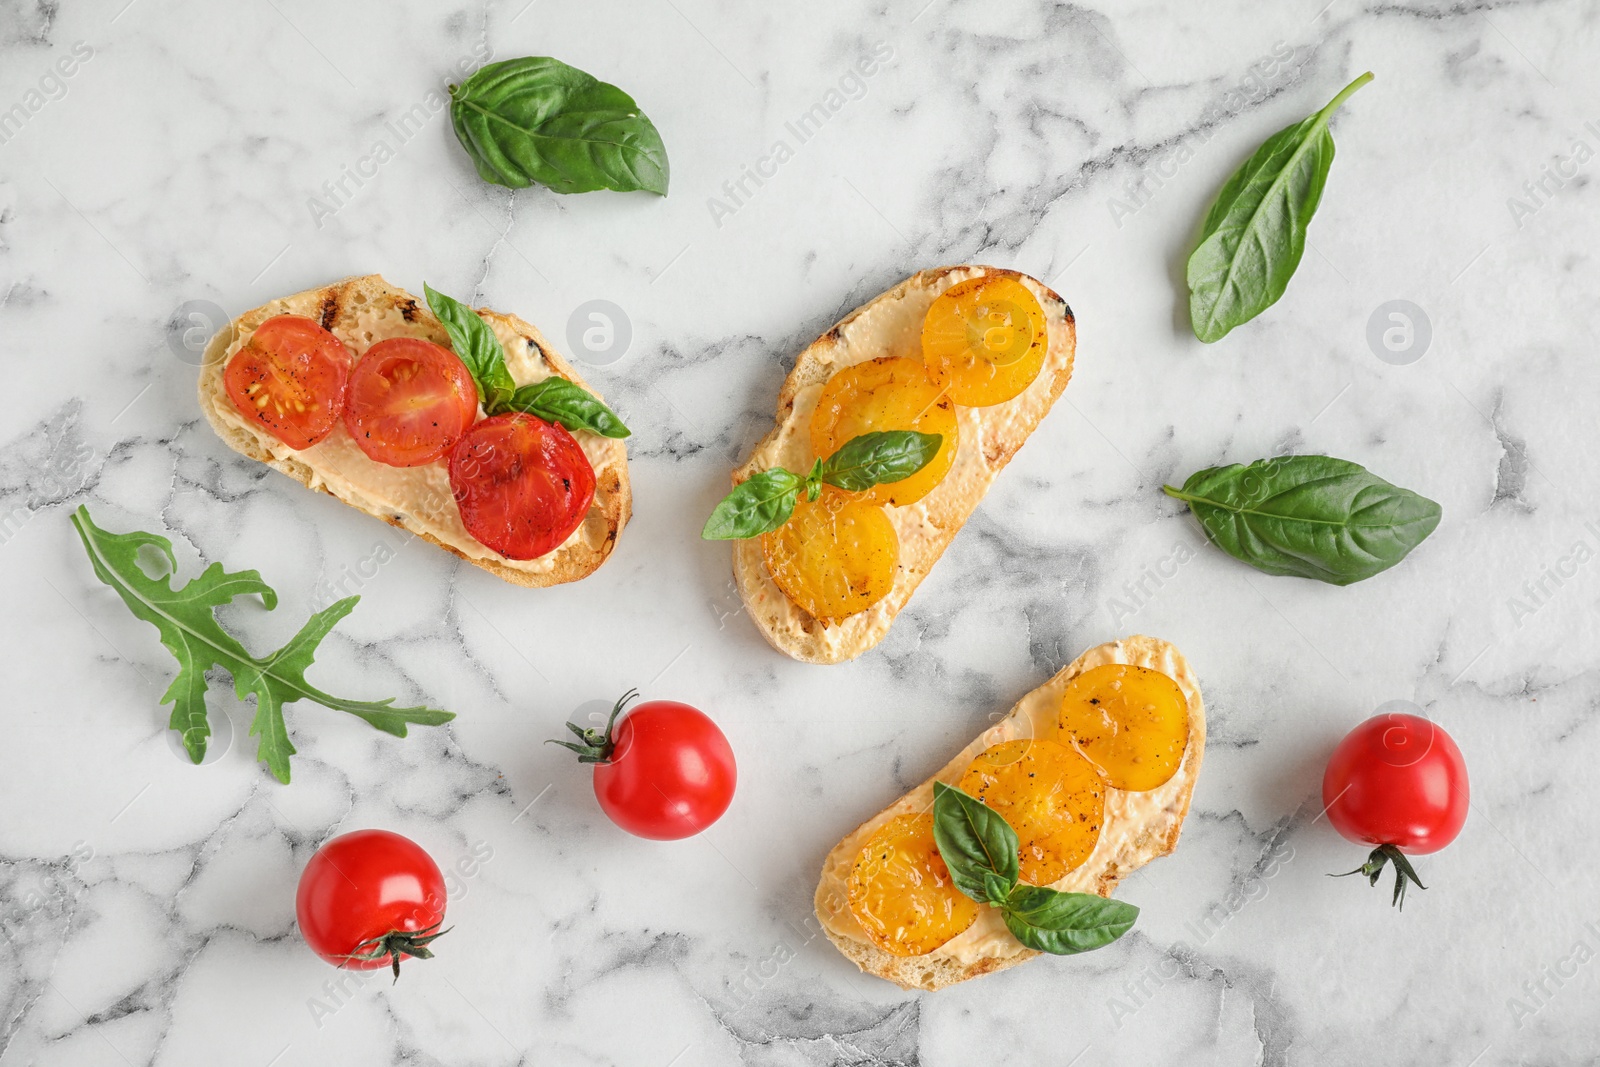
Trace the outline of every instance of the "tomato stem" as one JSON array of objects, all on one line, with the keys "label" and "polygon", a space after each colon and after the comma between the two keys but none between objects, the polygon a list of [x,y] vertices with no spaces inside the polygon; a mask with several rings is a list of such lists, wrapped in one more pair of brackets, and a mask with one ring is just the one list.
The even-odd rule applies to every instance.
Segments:
[{"label": "tomato stem", "polygon": [[594,728],[585,729],[570,721],[565,724],[580,739],[580,743],[551,739],[545,742],[557,744],[578,754],[580,764],[608,763],[614,750],[613,729],[618,718],[627,703],[637,698],[640,694],[636,688],[628,691],[614,705],[604,731]]},{"label": "tomato stem", "polygon": [[1395,873],[1395,883],[1391,905],[1402,910],[1407,881],[1416,884],[1419,889],[1426,889],[1409,861],[1399,848],[1391,844],[1383,844],[1372,851],[1366,862],[1354,870],[1330,875],[1334,877],[1341,877],[1357,874],[1367,876],[1370,886],[1376,886],[1386,862],[1392,861]]},{"label": "tomato stem", "polygon": [[419,931],[393,931],[360,943],[353,952],[345,955],[348,960],[368,961],[390,958],[395,983],[399,978],[401,960],[405,957],[431,959],[434,955],[427,946],[450,929],[439,930],[442,920]]}]

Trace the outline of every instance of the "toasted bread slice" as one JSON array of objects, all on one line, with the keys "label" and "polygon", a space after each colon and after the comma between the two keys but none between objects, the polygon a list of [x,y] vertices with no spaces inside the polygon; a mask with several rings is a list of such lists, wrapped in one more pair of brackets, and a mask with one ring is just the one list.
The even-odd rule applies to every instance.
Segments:
[{"label": "toasted bread slice", "polygon": [[[449,336],[422,301],[370,274],[282,298],[246,313],[213,336],[207,347],[198,382],[199,405],[216,432],[233,450],[278,470],[311,489],[329,493],[357,509],[414,534],[507,581],[535,588],[584,579],[608,558],[632,512],[625,443],[583,432],[574,434],[596,473],[596,491],[589,515],[569,540],[536,560],[510,560],[478,542],[462,525],[443,461],[412,468],[388,467],[364,456],[341,425],[313,448],[295,451],[239,414],[226,391],[222,375],[227,362],[264,320],[289,313],[315,319],[347,345],[358,359],[377,340],[400,336],[418,337],[450,347]],[[598,395],[534,327],[518,317],[479,309],[505,349],[507,364],[518,386],[558,375]]]},{"label": "toasted bread slice", "polygon": [[870,609],[837,621],[822,622],[794,603],[773,582],[764,564],[759,537],[733,543],[735,581],[749,614],[765,638],[777,649],[805,663],[834,663],[852,659],[876,645],[999,474],[1063,391],[1072,371],[1076,339],[1073,312],[1055,292],[1025,274],[983,266],[955,266],[920,272],[852,312],[801,353],[780,391],[774,429],[756,446],[749,460],[732,474],[734,486],[762,470],[781,465],[802,474],[813,466],[809,424],[821,389],[838,370],[872,359],[889,356],[921,357],[921,327],[929,307],[942,292],[963,280],[1000,273],[1018,278],[1036,296],[1048,322],[1048,348],[1039,377],[1020,395],[1007,402],[984,408],[958,407],[959,444],[953,466],[937,487],[915,504],[886,509],[899,537],[899,564],[891,591]]},{"label": "toasted bread slice", "polygon": [[1205,711],[1198,682],[1185,658],[1168,642],[1145,636],[1134,636],[1092,648],[1016,704],[1006,716],[970,743],[935,775],[845,837],[826,857],[815,896],[815,913],[832,942],[862,970],[907,988],[934,990],[1019,964],[1041,953],[1026,948],[1009,933],[996,909],[985,907],[972,927],[932,952],[919,956],[895,956],[871,944],[847,905],[847,879],[865,842],[880,825],[897,815],[932,810],[933,781],[956,784],[974,757],[992,744],[1024,737],[1054,737],[1061,697],[1068,682],[1086,670],[1107,663],[1125,663],[1159,670],[1176,680],[1188,701],[1190,731],[1186,750],[1174,776],[1157,789],[1134,793],[1107,787],[1101,835],[1090,857],[1051,888],[1109,896],[1124,876],[1175,848],[1202,762],[1206,731]]}]

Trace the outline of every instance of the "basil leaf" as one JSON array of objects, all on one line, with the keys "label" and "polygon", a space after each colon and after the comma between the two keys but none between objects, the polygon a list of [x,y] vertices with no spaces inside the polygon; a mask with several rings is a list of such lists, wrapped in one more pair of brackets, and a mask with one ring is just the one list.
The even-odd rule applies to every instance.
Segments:
[{"label": "basil leaf", "polygon": [[1353,81],[1319,112],[1272,135],[1223,185],[1205,220],[1201,240],[1189,259],[1187,269],[1192,327],[1199,341],[1217,342],[1231,330],[1256,316],[1281,298],[1303,254],[1307,227],[1317,208],[1336,150],[1327,122],[1349,96],[1374,77],[1369,71]]},{"label": "basil leaf", "polygon": [[1017,883],[1019,865],[1018,836],[1001,815],[964,791],[941,782],[934,782],[934,839],[957,888],[964,894],[981,903],[1003,904]]},{"label": "basil leaf", "polygon": [[516,189],[538,182],[561,194],[598,190],[643,190],[666,195],[669,177],[668,159],[658,131],[626,92],[550,57],[530,57],[488,64],[458,86],[450,86],[452,123],[459,141],[473,159],[482,180]]},{"label": "basil leaf", "polygon": [[[305,699],[358,716],[378,729],[400,737],[407,735],[407,724],[438,725],[455,718],[452,713],[427,707],[393,707],[393,700],[359,701],[332,696],[311,685],[304,676],[321,641],[360,599],[350,595],[311,617],[285,646],[265,657],[254,657],[216,620],[214,611],[240,596],[256,594],[269,611],[276,606],[277,596],[255,570],[228,572],[216,562],[175,590],[171,583],[177,566],[170,539],[146,532],[112,533],[97,526],[84,506],[70,516],[99,579],[113,589],[136,617],[156,627],[162,643],[178,662],[178,673],[160,701],[174,705],[168,726],[179,733],[193,763],[202,762],[210,733],[206,711],[207,672],[216,666],[231,674],[240,701],[253,694],[257,702],[250,733],[258,737],[258,756],[281,783],[290,782],[290,758],[296,751],[289,738],[283,712],[284,705]],[[143,546],[156,549],[173,572],[154,580],[138,566],[138,552]]]},{"label": "basil leaf", "polygon": [[1181,490],[1165,485],[1166,493],[1188,503],[1210,541],[1231,555],[1266,573],[1311,578],[1337,585],[1348,585],[1379,573],[1399,562],[1437,527],[1442,513],[1438,503],[1378,478],[1356,463],[1325,456],[1290,456],[1202,470],[1189,477]]},{"label": "basil leaf", "polygon": [[741,539],[754,537],[781,527],[793,514],[798,494],[806,482],[803,478],[783,468],[774,468],[758,473],[739,485],[716,506],[704,527],[701,535],[703,539]]},{"label": "basil leaf", "polygon": [[934,459],[942,445],[942,435],[909,431],[875,431],[852,438],[825,460],[819,473],[822,482],[848,491],[861,492],[879,484],[896,482],[914,475]]},{"label": "basil leaf", "polygon": [[1062,892],[1042,887],[1018,884],[1002,907],[1003,917],[1011,933],[1027,947],[1056,955],[1069,955],[1097,949],[1118,939],[1134,925],[1140,909],[1128,903],[1091,894]]},{"label": "basil leaf", "polygon": [[510,399],[498,409],[525,412],[550,422],[558,422],[569,430],[584,430],[609,438],[627,438],[631,433],[618,417],[599,399],[577,384],[558,376],[553,376],[540,382],[518,388]]},{"label": "basil leaf", "polygon": [[503,348],[489,325],[469,306],[434,290],[425,283],[426,298],[432,312],[445,328],[451,340],[452,348],[468,369],[478,387],[481,402],[486,413],[493,414],[511,399],[516,387],[507,367]]}]

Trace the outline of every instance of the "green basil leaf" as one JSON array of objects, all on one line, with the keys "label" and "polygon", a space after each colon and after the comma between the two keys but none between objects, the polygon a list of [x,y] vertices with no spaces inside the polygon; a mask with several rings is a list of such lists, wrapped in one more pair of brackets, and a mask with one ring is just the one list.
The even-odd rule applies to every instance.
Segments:
[{"label": "green basil leaf", "polygon": [[584,430],[601,436],[620,439],[630,436],[630,431],[602,401],[577,384],[558,376],[553,376],[540,382],[518,388],[510,399],[499,410],[526,412],[549,422],[558,422],[569,430]]},{"label": "green basil leaf", "polygon": [[1019,843],[1017,835],[1001,815],[964,791],[941,782],[935,782],[933,815],[935,841],[957,888],[967,896],[982,903],[1003,904],[1017,883],[1019,864]]},{"label": "green basil leaf", "polygon": [[1091,894],[1062,892],[1042,887],[1018,884],[1002,907],[1004,920],[1011,933],[1028,948],[1057,955],[1069,955],[1097,949],[1118,939],[1134,925],[1140,909],[1128,903]]},{"label": "green basil leaf", "polygon": [[669,177],[668,157],[658,131],[626,92],[550,57],[530,57],[488,64],[458,86],[450,86],[452,121],[456,134],[484,181],[517,189],[538,182],[561,194],[603,189],[647,191],[666,195]]},{"label": "green basil leaf", "polygon": [[481,402],[486,413],[493,414],[510,400],[516,389],[505,360],[504,350],[490,326],[469,306],[434,290],[425,283],[425,293],[430,309],[447,331],[454,351],[468,369],[478,387]]},{"label": "green basil leaf", "polygon": [[757,536],[783,526],[793,514],[798,494],[806,482],[803,478],[783,468],[773,468],[758,473],[739,485],[716,506],[702,530],[702,539],[743,539]]},{"label": "green basil leaf", "polygon": [[[304,699],[357,716],[379,730],[405,738],[408,724],[439,725],[454,719],[453,713],[428,707],[393,707],[393,699],[363,701],[337,697],[315,687],[304,677],[322,640],[361,598],[348,596],[313,615],[287,644],[265,657],[252,657],[239,640],[215,618],[215,610],[242,596],[256,595],[268,611],[276,607],[278,597],[255,570],[227,572],[220,563],[212,563],[201,574],[173,588],[177,562],[169,538],[147,532],[113,533],[95,525],[86,507],[79,507],[71,517],[97,577],[118,594],[135,617],[153,625],[179,668],[160,702],[174,705],[168,727],[179,733],[193,763],[202,762],[210,733],[206,709],[207,672],[217,667],[231,674],[239,701],[254,694],[257,706],[249,734],[258,737],[258,757],[281,783],[290,782],[290,758],[295,752],[283,713],[285,705]],[[137,562],[141,548],[155,549],[165,560],[170,572],[160,578],[150,578]]]},{"label": "green basil leaf", "polygon": [[1382,480],[1355,463],[1326,456],[1290,456],[1202,470],[1189,477],[1181,490],[1166,485],[1165,492],[1188,503],[1210,541],[1231,555],[1266,573],[1311,578],[1337,585],[1348,585],[1379,573],[1399,562],[1437,527],[1442,513],[1438,503]]},{"label": "green basil leaf", "polygon": [[1207,214],[1200,241],[1188,261],[1187,270],[1192,325],[1197,338],[1206,343],[1218,341],[1232,329],[1253,318],[1281,298],[1303,254],[1307,227],[1317,208],[1336,150],[1327,122],[1349,96],[1374,77],[1369,71],[1353,81],[1319,112],[1272,135],[1227,181]]},{"label": "green basil leaf", "polygon": [[861,492],[879,484],[896,482],[914,475],[934,459],[942,444],[942,435],[909,431],[875,431],[852,438],[825,460],[819,473],[822,482],[848,491]]}]

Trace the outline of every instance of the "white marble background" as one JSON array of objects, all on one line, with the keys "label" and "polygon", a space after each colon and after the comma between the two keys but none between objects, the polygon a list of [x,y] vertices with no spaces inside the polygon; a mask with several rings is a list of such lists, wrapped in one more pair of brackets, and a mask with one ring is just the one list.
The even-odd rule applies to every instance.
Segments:
[{"label": "white marble background", "polygon": [[[993,3],[965,0],[759,5],[720,0],[491,0],[486,4],[0,0],[0,106],[27,112],[0,145],[0,499],[6,695],[0,718],[0,1064],[872,1065],[1245,1063],[1540,1064],[1590,1062],[1600,1039],[1600,930],[1595,861],[1600,513],[1594,505],[1600,224],[1600,5],[1590,2]],[[507,586],[226,451],[196,412],[182,306],[200,300],[235,314],[274,296],[370,270],[419,292],[422,282],[524,315],[561,343],[580,304],[612,300],[631,322],[631,347],[592,375],[631,424],[636,516],[611,563],[583,584],[539,592]],[[695,539],[733,461],[766,427],[776,388],[796,352],[842,313],[917,268],[967,260],[1020,268],[1053,283],[1079,315],[1075,381],[878,650],[847,666],[803,667],[772,652],[737,613],[725,548]],[[1125,885],[1143,911],[1137,930],[1112,948],[918,996],[860,976],[808,925],[815,872],[827,848],[1084,647],[1134,630],[1175,640],[1197,665],[1213,716],[1210,749],[1180,849]],[[326,644],[312,678],[333,691],[424,700],[458,711],[456,723],[399,741],[314,706],[293,707],[295,782],[279,787],[252,761],[245,710],[220,686],[212,707],[240,736],[219,762],[197,769],[175,759],[157,702],[172,673],[165,650],[94,580],[66,519],[85,500],[106,526],[168,531],[185,564],[259,568],[283,603],[228,611],[253,648],[271,648],[383,543],[398,554],[358,585],[363,602]],[[438,115],[324,219],[307,205],[464,61],[549,53],[627,87],[660,127],[672,157],[670,198],[484,187]],[[1351,589],[1260,575],[1209,549],[1161,486],[1200,467],[1287,451],[1328,451],[1442,502],[1440,530],[1399,568]],[[1266,135],[1314,110],[1363,69],[1378,73],[1337,118],[1338,159],[1300,272],[1282,303],[1214,347],[1189,335],[1180,277],[1199,217],[1225,175]],[[1429,887],[1397,915],[1380,891],[1326,878],[1362,855],[1316,818],[1321,763],[1342,733],[1390,699],[1417,702],[1458,738],[1473,774],[1474,808],[1459,843],[1420,864]],[[299,867],[331,833],[371,825],[411,834],[448,867],[486,843],[494,857],[458,885],[438,960],[329,994],[332,971],[299,942],[291,903]],[[740,758],[742,786],[730,814],[699,839],[658,845],[623,836],[595,809],[586,772],[541,741],[631,686],[701,705],[724,725]],[[880,43],[894,58],[731,215],[708,202]],[[1413,300],[1431,322],[1432,346],[1408,366],[1380,362],[1365,340],[1369,316],[1392,299]],[[79,43],[89,56],[59,83],[47,75]]]}]

